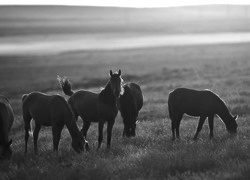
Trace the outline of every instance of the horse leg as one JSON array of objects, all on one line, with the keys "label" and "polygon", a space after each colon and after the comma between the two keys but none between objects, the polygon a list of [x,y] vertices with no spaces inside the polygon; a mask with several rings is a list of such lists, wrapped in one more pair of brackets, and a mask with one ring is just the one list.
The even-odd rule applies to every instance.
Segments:
[{"label": "horse leg", "polygon": [[175,140],[175,121],[173,120],[171,121],[172,131],[172,139]]},{"label": "horse leg", "polygon": [[112,134],[112,130],[115,120],[116,119],[111,119],[113,120],[108,121],[107,130],[107,148],[110,148],[111,138]]},{"label": "horse leg", "polygon": [[34,146],[34,150],[37,155],[37,145],[38,135],[41,128],[41,125],[40,125],[36,123],[35,124],[35,128],[33,134]]},{"label": "horse leg", "polygon": [[25,125],[25,153],[27,153],[27,145],[29,137],[29,132],[31,129],[30,122],[32,118],[28,112],[23,112],[23,117]]},{"label": "horse leg", "polygon": [[63,128],[63,125],[53,124],[55,125],[52,125],[53,142],[53,151],[57,151],[56,152],[58,151],[58,147],[61,135],[61,132]]},{"label": "horse leg", "polygon": [[214,119],[214,115],[212,115],[208,117],[209,124],[210,132],[210,139],[214,138],[213,137],[213,133]]},{"label": "horse leg", "polygon": [[182,118],[182,115],[179,115],[177,114],[173,116],[172,122],[171,127],[172,125],[172,132],[173,140],[175,140],[175,134],[178,139],[180,138],[179,131],[180,122]]},{"label": "horse leg", "polygon": [[199,123],[197,127],[196,133],[193,139],[196,140],[198,136],[198,135],[201,130],[206,118],[206,116],[201,116],[199,120]]},{"label": "horse leg", "polygon": [[175,123],[176,127],[176,136],[179,140],[180,138],[179,129],[181,120],[183,115],[179,115],[176,119],[176,125]]},{"label": "horse leg", "polygon": [[81,131],[82,131],[83,135],[85,138],[86,139],[87,132],[89,128],[91,123],[89,122],[91,121],[85,121],[87,120],[83,121],[83,127]]},{"label": "horse leg", "polygon": [[101,143],[103,139],[103,128],[105,121],[101,120],[100,119],[98,126],[99,135],[98,140],[98,150],[101,146]]}]

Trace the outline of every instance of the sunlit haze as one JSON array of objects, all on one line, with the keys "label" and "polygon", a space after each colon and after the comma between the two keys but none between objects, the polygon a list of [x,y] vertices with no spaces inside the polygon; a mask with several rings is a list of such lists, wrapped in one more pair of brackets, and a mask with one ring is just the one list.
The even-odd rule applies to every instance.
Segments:
[{"label": "sunlit haze", "polygon": [[38,1],[24,0],[20,1],[14,0],[1,0],[0,5],[78,5],[85,6],[83,5],[90,6],[108,6],[129,7],[166,7],[177,6],[198,5],[217,4],[221,4],[242,5],[250,5],[250,2],[245,0],[212,0],[208,1],[196,0],[174,0],[176,1],[170,0],[104,0],[106,1],[98,0],[80,0],[82,1],[76,0],[64,0],[58,1],[48,0]]}]

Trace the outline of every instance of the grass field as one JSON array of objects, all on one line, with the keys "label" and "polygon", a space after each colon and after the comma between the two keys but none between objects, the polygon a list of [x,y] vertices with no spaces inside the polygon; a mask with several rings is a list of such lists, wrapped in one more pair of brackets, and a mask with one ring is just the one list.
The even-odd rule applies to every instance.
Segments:
[{"label": "grass field", "polygon": [[[13,155],[11,161],[0,161],[0,179],[92,179],[219,179],[250,179],[250,60],[249,42],[241,44],[232,44],[147,48],[107,51],[74,51],[51,55],[13,56],[0,56],[0,93],[9,97],[15,113],[15,121],[11,132]],[[51,94],[59,93],[63,95],[56,80],[56,75],[67,76],[71,81],[74,89],[89,89],[97,92],[108,82],[109,69],[116,70],[121,69],[124,82],[136,82],[141,85],[144,97],[144,105],[138,117],[139,121],[136,132],[136,137],[130,139],[122,138],[123,124],[119,113],[113,129],[111,149],[106,149],[106,127],[104,133],[104,142],[100,150],[96,151],[97,145],[97,124],[92,124],[88,132],[88,140],[92,151],[77,155],[71,148],[71,139],[66,127],[63,131],[59,147],[59,155],[52,153],[52,137],[51,128],[42,128],[38,141],[39,154],[35,155],[33,149],[33,138],[29,138],[28,155],[24,156],[24,128],[21,109],[21,97],[23,93],[28,93],[32,91],[40,91]],[[225,102],[233,115],[238,115],[238,132],[235,138],[230,137],[225,126],[219,118],[215,118],[214,139],[209,141],[209,129],[206,121],[197,141],[192,140],[198,123],[198,119],[185,116],[182,121],[180,130],[181,140],[173,142],[167,108],[168,93],[178,87],[186,87],[198,89],[210,89],[219,95]],[[27,31],[20,32],[17,26],[10,31],[1,31],[5,38],[16,36],[24,37]],[[249,30],[241,18],[237,25],[227,26],[227,31]],[[49,33],[53,34],[50,24],[43,32],[31,30],[38,34]],[[209,27],[220,24],[218,19],[211,24],[205,24]],[[172,33],[180,33],[176,22],[176,29],[171,29]],[[194,33],[199,26],[190,26]],[[156,26],[150,33],[158,33]],[[82,121],[78,120],[79,129],[82,125]],[[218,31],[225,32],[220,27]],[[137,33],[134,28],[130,31]],[[71,30],[65,29],[74,35]]]}]

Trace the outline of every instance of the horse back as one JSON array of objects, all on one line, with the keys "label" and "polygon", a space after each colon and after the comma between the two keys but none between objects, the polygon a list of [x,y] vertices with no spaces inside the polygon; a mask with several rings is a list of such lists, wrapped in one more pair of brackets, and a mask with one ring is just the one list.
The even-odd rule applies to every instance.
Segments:
[{"label": "horse back", "polygon": [[23,104],[23,112],[24,116],[27,112],[35,121],[35,122],[41,125],[47,126],[51,126],[52,119],[53,119],[58,116],[58,118],[64,116],[64,111],[67,110],[67,103],[65,99],[59,95],[48,95],[38,92],[33,92],[29,94],[28,94],[26,98],[24,99]]},{"label": "horse back", "polygon": [[67,102],[62,96],[58,95],[53,95],[49,105],[50,109],[50,115],[51,119],[55,119],[59,121],[66,122],[66,120],[72,119],[73,113],[70,108],[71,108]]},{"label": "horse back", "polygon": [[76,92],[69,98],[68,102],[74,111],[75,111],[83,118],[91,119],[91,121],[95,119],[97,119],[98,115],[98,108],[97,110],[98,104],[98,94],[90,91],[81,90]]},{"label": "horse back", "polygon": [[23,105],[23,109],[27,110],[32,114],[40,114],[48,112],[49,107],[49,103],[52,97],[45,94],[38,92],[33,92],[29,94],[28,93],[24,99],[23,97],[23,102],[22,107]]},{"label": "horse back", "polygon": [[168,102],[170,114],[171,117],[171,113],[176,113],[183,114],[185,113],[192,116],[199,116],[203,115],[207,116],[211,114],[216,114],[216,110],[222,106],[223,106],[222,100],[215,94],[212,92],[208,90],[200,90],[202,91],[197,90],[182,88],[178,88],[171,92],[170,91]]}]

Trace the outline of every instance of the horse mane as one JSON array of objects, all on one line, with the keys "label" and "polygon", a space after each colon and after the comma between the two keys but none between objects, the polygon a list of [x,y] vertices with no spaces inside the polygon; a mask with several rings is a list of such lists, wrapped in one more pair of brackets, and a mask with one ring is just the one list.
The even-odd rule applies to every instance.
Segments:
[{"label": "horse mane", "polygon": [[225,102],[221,97],[220,99],[220,96],[215,93],[214,93],[218,99],[218,104],[219,102],[220,107],[218,107],[218,109],[224,111],[224,112],[228,112],[230,114],[229,110]]},{"label": "horse mane", "polygon": [[210,93],[214,94],[217,100],[217,102],[219,106],[218,107],[217,106],[218,110],[222,111],[227,112],[230,114],[229,109],[228,110],[227,106],[225,102],[220,96],[209,89],[205,89],[205,91],[209,91]]},{"label": "horse mane", "polygon": [[121,97],[124,97],[129,95],[132,96],[131,90],[130,89],[127,85],[126,83],[123,87],[124,92],[123,93]]},{"label": "horse mane", "polygon": [[22,103],[24,101],[27,96],[27,94],[23,94],[22,97]]},{"label": "horse mane", "polygon": [[124,82],[122,78],[120,76],[121,80],[121,88],[120,95],[123,95],[125,92],[125,88],[123,88],[127,85],[125,84],[124,83]]}]

